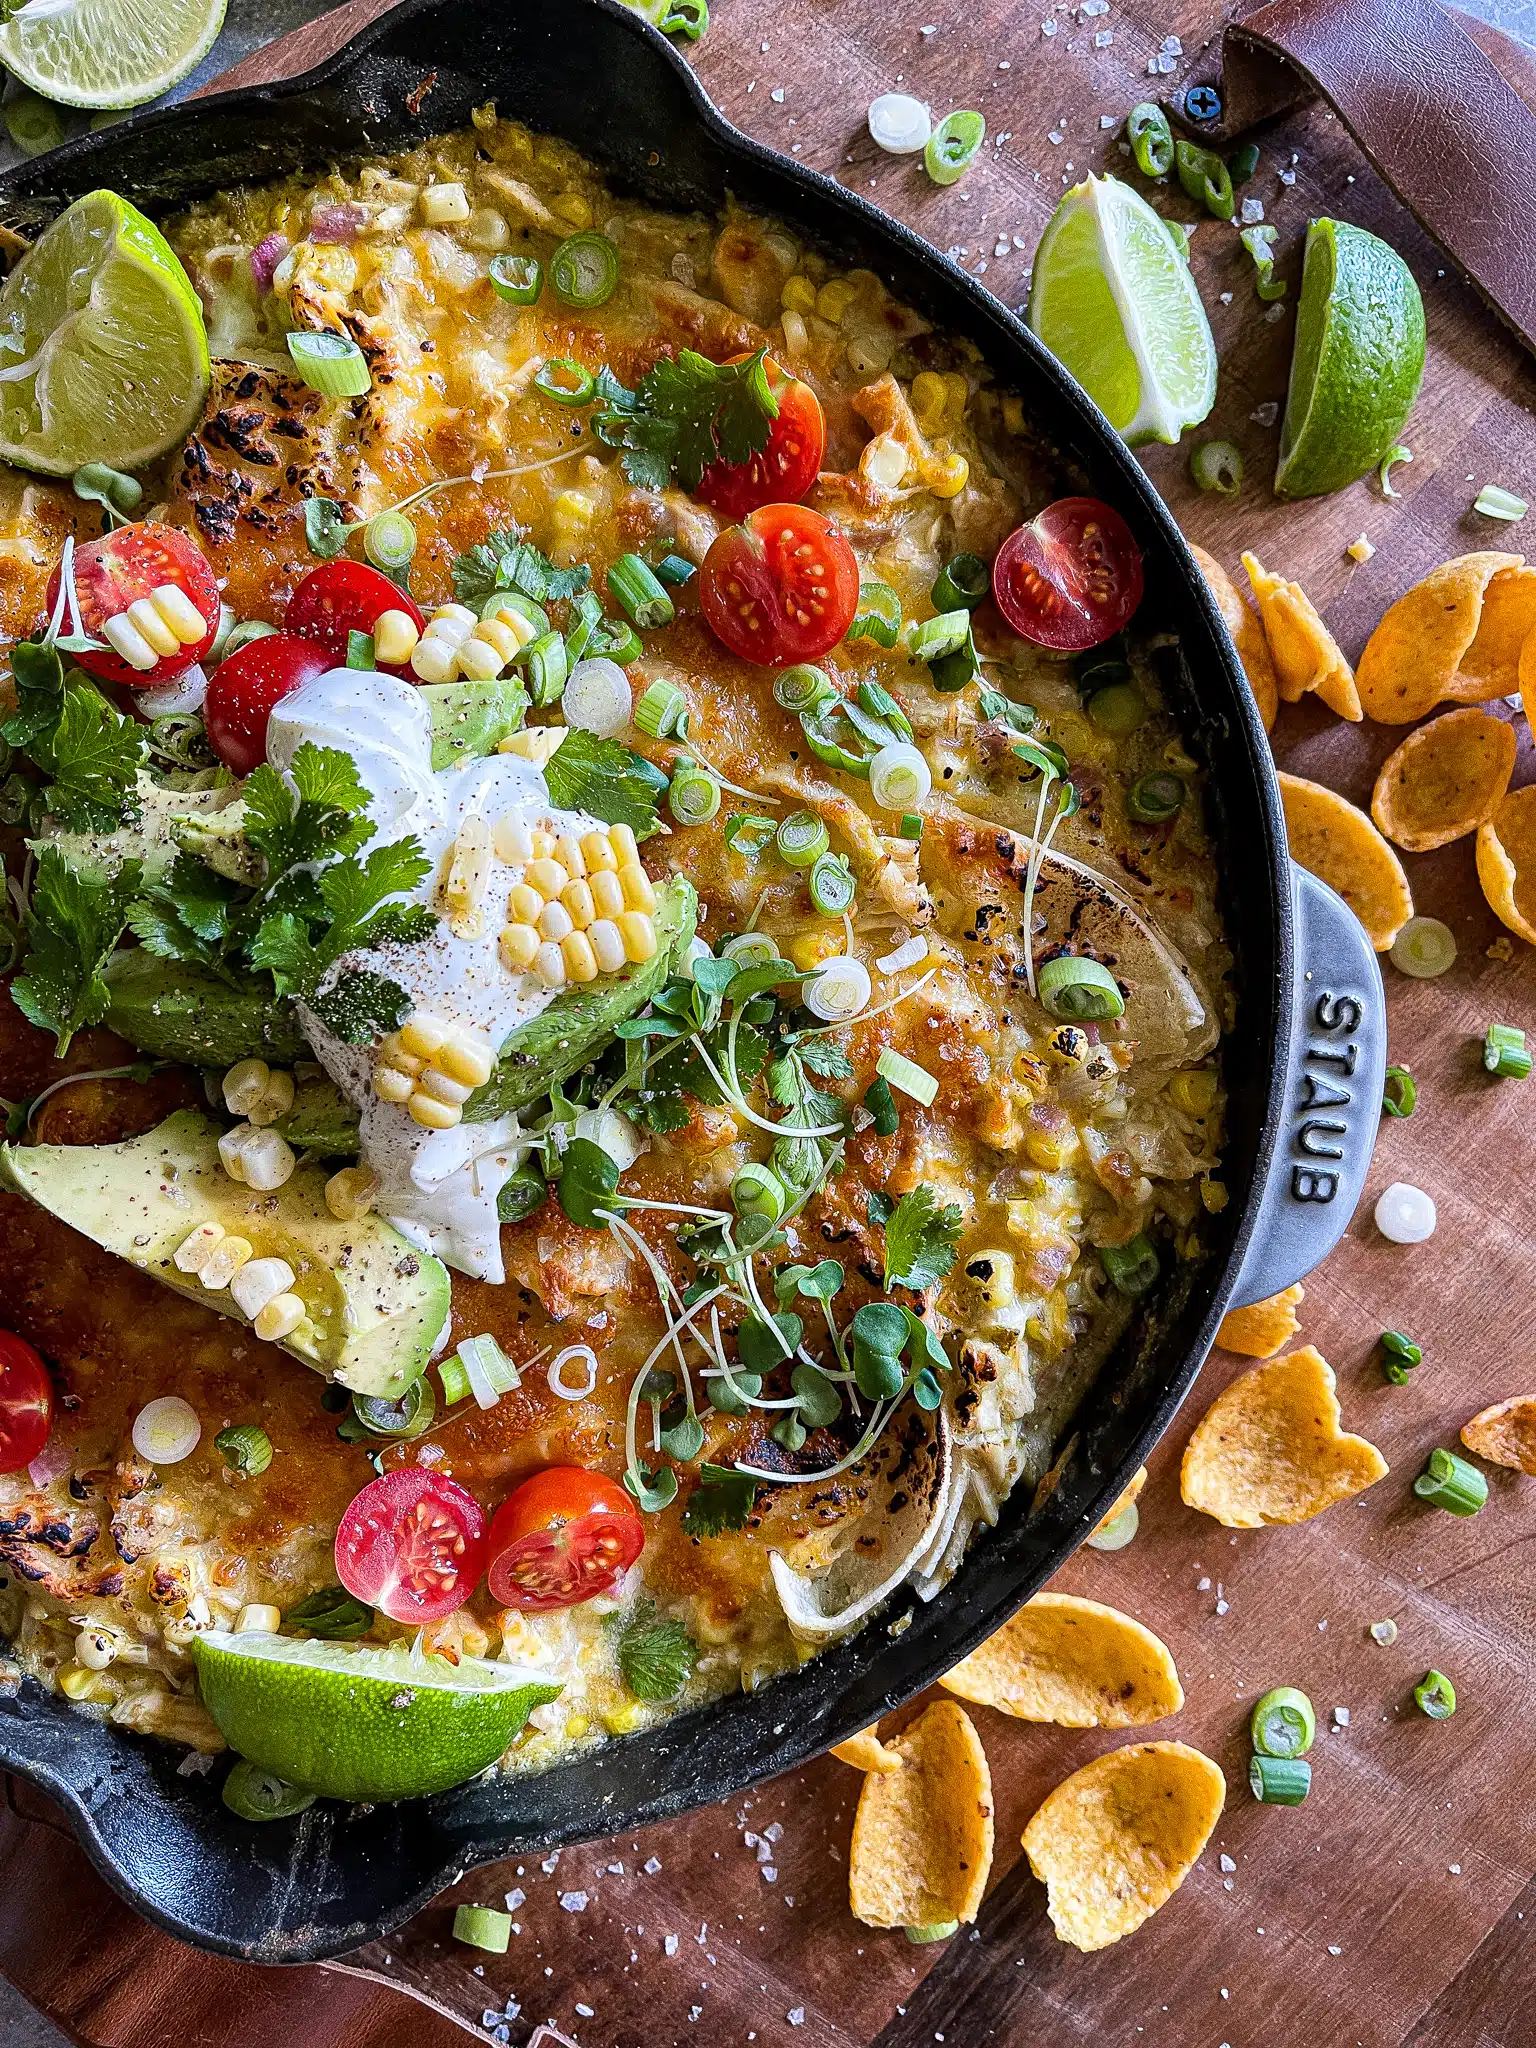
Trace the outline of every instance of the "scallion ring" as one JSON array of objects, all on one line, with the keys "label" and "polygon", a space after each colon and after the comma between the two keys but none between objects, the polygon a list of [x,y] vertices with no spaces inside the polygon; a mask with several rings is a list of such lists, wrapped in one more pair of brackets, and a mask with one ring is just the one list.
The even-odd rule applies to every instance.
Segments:
[{"label": "scallion ring", "polygon": [[932,788],[932,774],[926,758],[915,745],[900,743],[881,748],[870,763],[869,776],[872,797],[881,809],[901,814],[913,813],[928,797]]},{"label": "scallion ring", "polygon": [[38,156],[60,146],[66,139],[64,120],[59,108],[37,94],[23,89],[3,110],[5,125],[10,138],[17,148],[28,157]]},{"label": "scallion ring", "polygon": [[1192,452],[1190,459],[1191,478],[1200,490],[1214,492],[1224,496],[1237,496],[1244,478],[1244,465],[1242,455],[1235,445],[1227,441],[1213,440],[1199,443]]},{"label": "scallion ring", "polygon": [[570,358],[552,358],[542,363],[532,380],[533,388],[543,396],[558,404],[574,407],[582,406],[590,402],[594,394],[595,378],[583,365]]},{"label": "scallion ring", "polygon": [[[551,1391],[560,1399],[571,1402],[588,1398],[595,1390],[598,1374],[598,1360],[595,1351],[585,1343],[564,1347],[550,1362],[547,1369],[547,1381]],[[582,1378],[573,1382],[565,1376],[572,1365],[579,1369]]]},{"label": "scallion ring", "polygon": [[1260,160],[1260,151],[1257,144],[1248,143],[1236,150],[1229,161],[1229,172],[1233,186],[1237,188],[1249,181],[1256,171]]},{"label": "scallion ring", "polygon": [[1104,1245],[1099,1248],[1101,1261],[1107,1278],[1119,1292],[1134,1297],[1145,1293],[1155,1282],[1161,1268],[1155,1245],[1145,1233],[1140,1233],[1123,1246]]},{"label": "scallion ring", "polygon": [[676,616],[672,598],[646,562],[638,555],[630,553],[618,558],[608,570],[608,588],[610,594],[637,627],[651,629],[670,623]]},{"label": "scallion ring", "polygon": [[1432,1719],[1448,1719],[1455,1713],[1457,1704],[1455,1687],[1449,1678],[1439,1670],[1431,1668],[1414,1689],[1414,1699],[1421,1712]]},{"label": "scallion ring", "polygon": [[870,976],[860,961],[850,955],[839,955],[825,961],[812,980],[805,985],[804,1000],[807,1008],[824,1022],[839,1023],[849,1021],[867,1007],[871,992]]},{"label": "scallion ring", "polygon": [[519,1370],[491,1335],[483,1334],[460,1341],[455,1353],[438,1361],[438,1371],[446,1404],[452,1405],[472,1397],[480,1408],[487,1410],[495,1406],[503,1394],[515,1390],[520,1384]]},{"label": "scallion ring", "polygon": [[626,729],[631,719],[631,695],[629,682],[624,670],[607,657],[590,657],[576,664],[564,686],[561,705],[567,724],[593,733],[602,738],[612,737]]},{"label": "scallion ring", "polygon": [[887,584],[879,581],[865,581],[860,584],[858,603],[854,618],[845,635],[848,643],[867,638],[884,648],[894,647],[902,625],[902,606],[896,591]]},{"label": "scallion ring", "polygon": [[1525,1044],[1525,1033],[1521,1028],[1494,1023],[1487,1028],[1483,1047],[1482,1062],[1486,1071],[1501,1078],[1527,1078],[1532,1071],[1533,1059]]},{"label": "scallion ring", "polygon": [[1526,501],[1501,486],[1488,484],[1481,489],[1473,504],[1473,510],[1481,516],[1509,523],[1518,523],[1526,517],[1529,507]]},{"label": "scallion ring", "polygon": [[984,116],[973,110],[954,110],[941,120],[924,146],[924,163],[928,176],[937,185],[946,186],[957,182],[972,165],[985,139],[986,127]]},{"label": "scallion ring", "polygon": [[536,303],[542,290],[543,278],[542,265],[535,257],[519,254],[504,253],[494,256],[490,261],[488,273],[491,285],[498,297],[513,304],[528,305]]},{"label": "scallion ring", "polygon": [[898,837],[910,842],[920,842],[923,834],[924,821],[921,815],[914,813],[907,813],[902,816],[898,828]]},{"label": "scallion ring", "polygon": [[388,509],[369,519],[363,529],[362,540],[366,557],[376,567],[392,577],[403,574],[409,567],[417,548],[417,533],[412,521],[401,512]]},{"label": "scallion ring", "polygon": [[248,1424],[228,1427],[219,1431],[213,1441],[229,1469],[243,1477],[254,1477],[266,1470],[272,1461],[272,1445],[265,1431],[255,1425]]},{"label": "scallion ring", "polygon": [[648,686],[634,707],[634,722],[641,731],[652,737],[665,738],[675,735],[686,738],[688,725],[687,699],[681,689],[672,682],[660,680]]},{"label": "scallion ring", "polygon": [[226,1808],[244,1820],[258,1822],[290,1818],[313,1804],[317,1795],[291,1783],[243,1758],[234,1764],[223,1785],[221,1797]]},{"label": "scallion ring", "polygon": [[1102,731],[1116,735],[1125,735],[1137,730],[1145,721],[1148,714],[1145,699],[1132,683],[1115,683],[1095,691],[1085,707],[1090,721]]},{"label": "scallion ring", "polygon": [[780,958],[776,942],[767,934],[756,930],[737,934],[721,943],[720,957],[732,960],[740,969],[762,966]]},{"label": "scallion ring", "polygon": [[800,664],[785,669],[776,675],[772,686],[774,699],[783,708],[795,714],[814,712],[821,706],[837,698],[839,693],[824,671],[810,664]]},{"label": "scallion ring", "polygon": [[1133,784],[1126,797],[1126,813],[1137,822],[1148,824],[1164,823],[1176,816],[1187,800],[1188,790],[1182,778],[1170,772],[1156,771],[1140,778]]},{"label": "scallion ring", "polygon": [[970,610],[962,606],[939,614],[928,620],[914,623],[908,628],[907,641],[908,651],[914,661],[930,664],[961,649],[971,631]]},{"label": "scallion ring", "polygon": [[1386,1070],[1383,1092],[1383,1112],[1395,1118],[1405,1118],[1412,1115],[1416,1106],[1417,1089],[1415,1080],[1407,1066],[1391,1065]]},{"label": "scallion ring", "polygon": [[1312,1778],[1311,1766],[1303,1759],[1276,1758],[1256,1753],[1250,1761],[1249,1776],[1250,1789],[1254,1798],[1261,1803],[1298,1805],[1304,1801],[1310,1791]]},{"label": "scallion ring", "polygon": [[[773,840],[776,829],[775,820],[755,814],[735,813],[727,822],[722,833],[728,848],[746,858],[757,858]],[[767,957],[777,957],[777,951],[769,941],[771,951]]]},{"label": "scallion ring", "polygon": [[847,857],[826,852],[815,861],[810,870],[808,886],[813,905],[820,914],[827,916],[840,915],[852,907],[856,892],[855,880]]},{"label": "scallion ring", "polygon": [[1287,1686],[1273,1689],[1262,1696],[1253,1709],[1250,1724],[1251,1737],[1255,1750],[1264,1757],[1289,1759],[1303,1756],[1310,1750],[1316,1735],[1315,1713],[1309,1698],[1297,1688]]},{"label": "scallion ring", "polygon": [[1436,978],[1445,973],[1454,965],[1457,955],[1456,941],[1449,927],[1442,920],[1425,916],[1414,916],[1401,928],[1390,949],[1389,956],[1394,966],[1412,978],[1425,979]]},{"label": "scallion ring", "polygon": [[990,572],[985,562],[973,553],[961,552],[952,557],[941,569],[931,589],[931,602],[940,614],[960,609],[975,609],[990,592]]},{"label": "scallion ring", "polygon": [[627,619],[603,618],[590,634],[585,651],[589,655],[605,655],[624,667],[639,659],[644,650],[636,631]]},{"label": "scallion ring", "polygon": [[1477,1513],[1486,1503],[1488,1496],[1488,1482],[1479,1470],[1453,1452],[1436,1447],[1431,1452],[1425,1469],[1414,1482],[1413,1491],[1417,1497],[1458,1517],[1468,1517]]},{"label": "scallion ring", "polygon": [[677,823],[686,827],[698,826],[708,822],[719,812],[721,801],[721,787],[716,778],[690,760],[679,764],[670,781],[667,798],[669,810]]},{"label": "scallion ring", "polygon": [[1146,177],[1164,178],[1174,164],[1174,141],[1167,115],[1156,103],[1144,102],[1134,106],[1127,119],[1125,134],[1138,168]]},{"label": "scallion ring", "polygon": [[679,587],[689,582],[697,573],[697,564],[675,553],[667,555],[655,564],[654,573],[663,584],[672,587]]},{"label": "scallion ring", "polygon": [[287,346],[296,370],[302,382],[322,396],[339,399],[361,396],[371,388],[371,372],[361,349],[351,337],[326,330],[321,332],[293,331],[287,337]]},{"label": "scallion ring", "polygon": [[567,681],[569,666],[565,642],[558,632],[543,634],[523,651],[519,659],[525,670],[530,697],[533,705],[540,708],[548,707],[561,697]]},{"label": "scallion ring", "polygon": [[1125,1011],[1125,999],[1112,972],[1095,959],[1063,954],[1047,961],[1038,968],[1036,979],[1040,1002],[1053,1017],[1070,1022],[1098,1021],[1121,1016]]},{"label": "scallion ring", "polygon": [[354,1394],[352,1400],[353,1413],[370,1434],[393,1439],[409,1440],[424,1433],[436,1417],[436,1397],[430,1382],[424,1378],[413,1383],[399,1399],[393,1401],[374,1396]]},{"label": "scallion ring", "polygon": [[766,1166],[749,1161],[738,1169],[730,1184],[731,1201],[736,1214],[761,1226],[765,1231],[779,1220],[788,1204],[788,1193],[779,1177]]},{"label": "scallion ring", "polygon": [[619,253],[613,242],[601,234],[594,231],[570,236],[557,247],[550,260],[549,279],[554,294],[566,304],[583,309],[593,308],[606,302],[617,287],[619,276]]},{"label": "scallion ring", "polygon": [[779,855],[792,868],[810,868],[829,849],[830,835],[826,823],[816,812],[800,810],[789,814],[778,826],[775,837]]}]

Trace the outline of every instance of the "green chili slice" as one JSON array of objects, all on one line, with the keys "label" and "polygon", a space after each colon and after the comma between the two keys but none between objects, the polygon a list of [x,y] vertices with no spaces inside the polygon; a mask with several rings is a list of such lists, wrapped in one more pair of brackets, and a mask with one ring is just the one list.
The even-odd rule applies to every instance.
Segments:
[{"label": "green chili slice", "polygon": [[1383,1095],[1383,1111],[1391,1117],[1405,1118],[1413,1114],[1416,1104],[1417,1091],[1415,1081],[1409,1069],[1399,1065],[1391,1065],[1386,1070]]},{"label": "green chili slice", "polygon": [[559,404],[575,407],[591,402],[595,387],[595,378],[583,365],[570,358],[546,359],[532,379],[533,387],[543,396]]},{"label": "green chili slice", "polygon": [[1218,219],[1230,220],[1233,209],[1232,181],[1225,162],[1216,154],[1186,140],[1178,140],[1175,145],[1175,164],[1180,184],[1191,199],[1204,204],[1208,212]]}]

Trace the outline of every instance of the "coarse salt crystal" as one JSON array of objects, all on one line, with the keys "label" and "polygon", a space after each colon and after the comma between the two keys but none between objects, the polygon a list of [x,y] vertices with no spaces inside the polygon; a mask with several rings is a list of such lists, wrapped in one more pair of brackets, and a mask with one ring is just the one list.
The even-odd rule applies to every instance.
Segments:
[{"label": "coarse salt crystal", "polygon": [[1342,1954],[1342,1945],[1330,1944],[1327,1951],[1332,1956],[1337,1956]]},{"label": "coarse salt crystal", "polygon": [[1219,1858],[1219,1866],[1222,1872],[1230,1874],[1235,1872],[1238,1867],[1235,1860],[1226,1853],[1222,1853]]},{"label": "coarse salt crystal", "polygon": [[557,1850],[547,1858],[543,1860],[540,1867],[545,1874],[553,1874],[557,1868],[560,1858],[561,1852]]},{"label": "coarse salt crystal", "polygon": [[1275,401],[1267,401],[1254,408],[1250,415],[1251,421],[1263,427],[1274,426],[1279,416],[1279,404]]},{"label": "coarse salt crystal", "polygon": [[804,2024],[805,2012],[804,2007],[797,2007],[789,2010],[786,2015],[788,2022],[791,2026],[798,2027]]},{"label": "coarse salt crystal", "polygon": [[1350,1710],[1346,1707],[1335,1706],[1332,1711],[1334,1726],[1339,1727],[1348,1727],[1350,1723]]},{"label": "coarse salt crystal", "polygon": [[[1113,30],[1105,29],[1095,33],[1093,40],[1095,48],[1109,48],[1113,43]],[[1114,125],[1112,119],[1108,125]]]},{"label": "coarse salt crystal", "polygon": [[1164,38],[1160,46],[1160,53],[1166,55],[1183,55],[1183,46],[1181,40],[1175,33]]},{"label": "coarse salt crystal", "polygon": [[1099,121],[1100,131],[1109,131],[1117,126],[1117,117],[1112,115],[1101,115]]},{"label": "coarse salt crystal", "polygon": [[1169,54],[1160,54],[1155,60],[1154,68],[1157,74],[1165,76],[1173,74],[1177,68],[1177,58]]},{"label": "coarse salt crystal", "polygon": [[1266,324],[1274,325],[1284,318],[1288,309],[1285,303],[1277,301],[1266,308],[1263,316]]},{"label": "coarse salt crystal", "polygon": [[1064,134],[1059,130],[1052,130],[1048,132],[1048,139],[1052,145],[1058,146],[1064,142]]},{"label": "coarse salt crystal", "polygon": [[526,1893],[520,1888],[515,1888],[505,1895],[505,1908],[510,1913],[515,1913],[526,1901]]},{"label": "coarse salt crystal", "polygon": [[559,1903],[561,1909],[571,1913],[579,1913],[585,1911],[589,1902],[589,1894],[584,1891],[568,1891],[560,1894]]},{"label": "coarse salt crystal", "polygon": [[1241,221],[1246,225],[1252,225],[1264,221],[1264,205],[1258,198],[1248,197],[1242,200],[1240,208]]},{"label": "coarse salt crystal", "polygon": [[590,2018],[595,2016],[595,2009],[589,2005],[578,2001],[574,2006],[574,2010],[577,2015],[584,2018]]},{"label": "coarse salt crystal", "polygon": [[660,1872],[663,1867],[659,1859],[653,1856],[646,1861],[642,1867],[645,1874],[654,1876]]},{"label": "coarse salt crystal", "polygon": [[676,1955],[679,1947],[680,1937],[675,1934],[669,1934],[664,1937],[663,1946],[665,1954],[670,1957]]},{"label": "coarse salt crystal", "polygon": [[770,91],[770,99],[776,103],[783,103],[785,98],[785,90],[782,88],[775,88]]}]

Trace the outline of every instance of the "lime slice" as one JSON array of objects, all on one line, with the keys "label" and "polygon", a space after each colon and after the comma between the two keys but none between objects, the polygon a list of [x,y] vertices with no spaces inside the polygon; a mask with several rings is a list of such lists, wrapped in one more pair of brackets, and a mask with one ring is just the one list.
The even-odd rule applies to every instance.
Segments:
[{"label": "lime slice", "polygon": [[526,1667],[465,1657],[457,1665],[394,1644],[386,1648],[258,1633],[210,1633],[195,1638],[194,1650],[204,1702],[235,1753],[292,1784],[350,1801],[381,1802],[421,1796],[460,1784],[495,1763],[534,1708],[558,1698],[562,1684]]},{"label": "lime slice", "polygon": [[1036,252],[1028,311],[1029,326],[1090,395],[1127,442],[1177,442],[1183,429],[1205,419],[1214,401],[1218,366],[1209,324],[1190,270],[1166,224],[1135,191],[1112,177],[1091,177],[1064,195]]},{"label": "lime slice", "polygon": [[1323,217],[1310,223],[1275,490],[1283,498],[1301,498],[1340,490],[1378,466],[1399,437],[1418,392],[1425,364],[1425,318],[1419,290],[1405,262],[1388,244],[1362,228]]},{"label": "lime slice", "polygon": [[226,0],[27,0],[0,25],[0,58],[24,85],[59,103],[89,109],[123,109],[137,106],[170,89],[196,67],[215,41],[224,20]]},{"label": "lime slice", "polygon": [[0,288],[0,459],[37,470],[66,475],[90,460],[124,471],[140,468],[178,443],[199,417],[209,389],[210,354],[199,300],[177,257],[153,224],[118,195],[101,189],[76,201],[47,229]]}]

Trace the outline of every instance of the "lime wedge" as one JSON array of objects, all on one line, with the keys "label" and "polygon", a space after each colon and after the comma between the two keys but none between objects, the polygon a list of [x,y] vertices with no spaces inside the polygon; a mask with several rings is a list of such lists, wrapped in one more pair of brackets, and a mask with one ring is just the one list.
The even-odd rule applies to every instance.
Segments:
[{"label": "lime wedge", "polygon": [[224,19],[227,0],[26,0],[0,25],[0,58],[22,83],[53,101],[88,109],[133,108],[170,89],[195,68],[214,43]]},{"label": "lime wedge", "polygon": [[1188,266],[1166,224],[1136,192],[1113,177],[1090,177],[1063,196],[1036,252],[1028,311],[1028,325],[1090,395],[1127,442],[1177,442],[1183,429],[1204,420],[1214,402],[1218,364],[1208,320]]},{"label": "lime wedge", "polygon": [[1404,260],[1386,242],[1356,226],[1323,217],[1309,226],[1285,415],[1274,487],[1280,497],[1301,498],[1340,490],[1378,466],[1399,437],[1418,393],[1425,362],[1426,320],[1418,287]]},{"label": "lime wedge", "polygon": [[203,1700],[234,1752],[288,1782],[340,1800],[380,1802],[423,1796],[461,1783],[495,1763],[534,1708],[558,1698],[562,1685],[529,1668],[466,1657],[456,1664],[397,1645],[388,1648],[265,1634],[212,1632],[196,1637],[194,1647]]},{"label": "lime wedge", "polygon": [[76,201],[45,231],[0,288],[0,459],[37,470],[66,475],[90,460],[124,471],[139,469],[178,443],[199,417],[209,389],[210,361],[201,305],[179,260],[153,224],[117,194],[101,189]]}]

